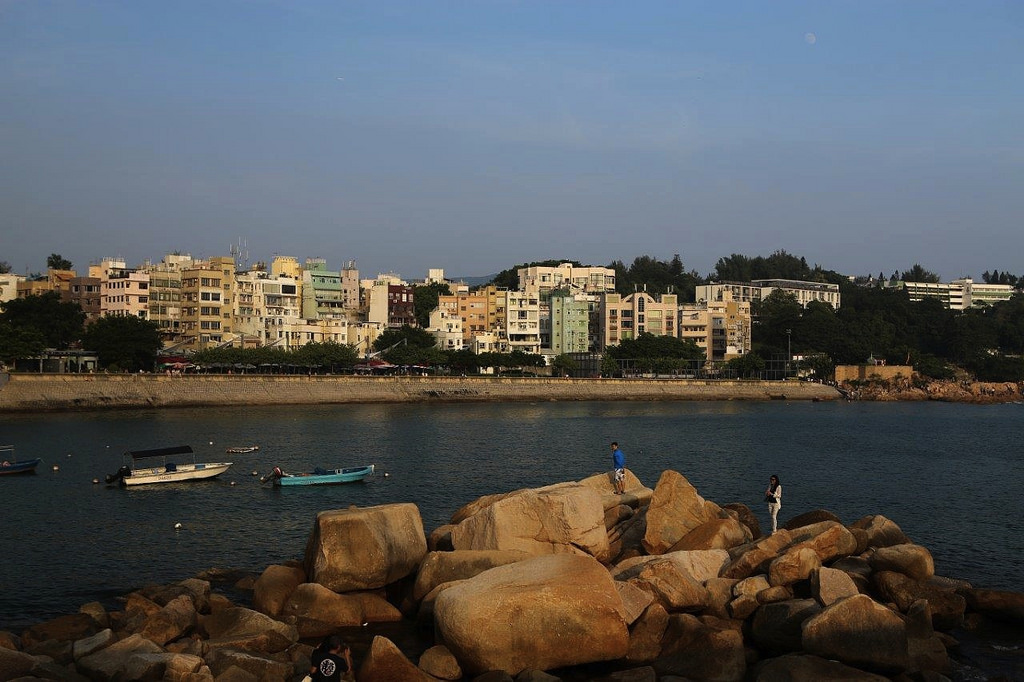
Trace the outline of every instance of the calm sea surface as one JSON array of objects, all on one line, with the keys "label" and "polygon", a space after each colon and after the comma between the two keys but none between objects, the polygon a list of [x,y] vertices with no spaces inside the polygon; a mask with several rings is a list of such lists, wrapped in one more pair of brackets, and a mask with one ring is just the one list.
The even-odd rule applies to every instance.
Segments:
[{"label": "calm sea surface", "polygon": [[[418,505],[427,533],[445,522],[457,508],[481,495],[578,479],[610,468],[609,442],[617,439],[627,456],[627,466],[650,488],[666,468],[685,474],[703,496],[719,503],[746,502],[769,524],[762,496],[769,473],[779,474],[785,490],[780,520],[822,507],[850,522],[876,512],[895,520],[913,540],[931,548],[939,574],[969,579],[978,587],[1024,590],[1024,525],[1020,512],[1024,483],[1024,405],[981,406],[931,403],[772,403],[727,402],[362,405],[158,410],[0,416],[0,444],[15,444],[18,458],[43,457],[37,475],[0,478],[4,530],[0,544],[0,629],[13,629],[76,610],[84,602],[109,599],[148,583],[177,581],[212,567],[253,570],[301,556],[317,511],[409,501]],[[119,468],[123,450],[192,444],[200,461],[234,461],[234,466],[216,481],[129,489],[103,486],[103,477]],[[275,464],[292,471],[377,464],[376,480],[363,484],[283,490],[262,485],[252,472],[266,473]],[[224,448],[259,443],[258,453],[227,456]]]}]

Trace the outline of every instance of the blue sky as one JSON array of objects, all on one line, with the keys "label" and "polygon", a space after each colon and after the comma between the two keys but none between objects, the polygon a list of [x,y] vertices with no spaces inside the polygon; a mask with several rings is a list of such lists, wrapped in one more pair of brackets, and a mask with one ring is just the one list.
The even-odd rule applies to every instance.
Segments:
[{"label": "blue sky", "polygon": [[326,258],[333,268],[354,259],[363,275],[392,271],[417,279],[433,266],[457,276],[486,275],[526,261],[562,258],[600,265],[647,255],[667,260],[678,252],[686,267],[705,275],[727,254],[767,255],[780,248],[846,274],[890,273],[918,263],[948,279],[998,269],[1024,275],[1024,40],[1024,4],[1012,2],[513,2],[300,2],[261,0],[202,2],[0,0],[0,258],[19,272],[44,270],[47,255],[59,252],[80,268],[109,255],[137,264],[175,250],[201,257],[227,254],[230,245],[244,239],[250,262],[278,255]]}]

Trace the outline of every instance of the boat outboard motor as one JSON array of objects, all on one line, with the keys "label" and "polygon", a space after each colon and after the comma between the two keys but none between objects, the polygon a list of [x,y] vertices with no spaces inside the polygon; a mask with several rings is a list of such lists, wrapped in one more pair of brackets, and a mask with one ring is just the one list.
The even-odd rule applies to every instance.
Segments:
[{"label": "boat outboard motor", "polygon": [[131,468],[127,465],[122,465],[117,472],[106,476],[106,483],[109,484],[122,481],[126,477],[131,475]]}]

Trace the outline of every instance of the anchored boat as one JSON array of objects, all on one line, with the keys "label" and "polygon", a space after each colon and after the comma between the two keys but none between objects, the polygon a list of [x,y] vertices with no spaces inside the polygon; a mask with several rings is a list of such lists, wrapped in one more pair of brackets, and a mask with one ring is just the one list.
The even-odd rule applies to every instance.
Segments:
[{"label": "anchored boat", "polygon": [[13,444],[5,446],[0,446],[0,475],[6,475],[34,473],[36,468],[42,459],[38,458],[21,461],[15,460]]},{"label": "anchored boat", "polygon": [[283,472],[280,467],[276,467],[268,474],[261,479],[264,482],[272,480],[274,486],[293,486],[330,485],[362,481],[374,472],[374,465],[353,467],[329,470],[317,467],[313,472],[291,474]]},{"label": "anchored boat", "polygon": [[129,486],[211,479],[225,472],[232,464],[231,462],[197,463],[192,447],[186,445],[165,448],[124,452],[125,462],[118,471],[106,477],[106,482],[110,484],[118,482],[123,486]]}]

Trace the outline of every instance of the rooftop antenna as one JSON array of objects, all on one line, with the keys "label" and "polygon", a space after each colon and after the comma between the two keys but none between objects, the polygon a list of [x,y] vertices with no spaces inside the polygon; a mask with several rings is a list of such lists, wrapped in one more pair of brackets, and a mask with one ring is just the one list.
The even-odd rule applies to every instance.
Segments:
[{"label": "rooftop antenna", "polygon": [[238,269],[244,271],[248,270],[248,265],[249,255],[247,247],[247,241],[239,237],[237,245],[230,245],[229,250],[230,254],[236,261],[241,260],[243,267]]}]

